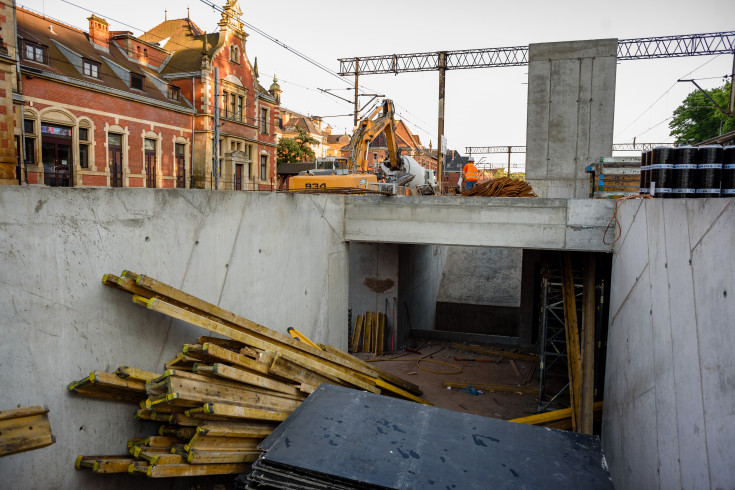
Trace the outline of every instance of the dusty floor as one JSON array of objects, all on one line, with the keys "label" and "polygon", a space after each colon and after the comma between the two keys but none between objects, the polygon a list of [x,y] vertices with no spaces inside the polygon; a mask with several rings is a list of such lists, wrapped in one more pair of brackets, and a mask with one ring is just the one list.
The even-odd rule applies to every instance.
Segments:
[{"label": "dusty floor", "polygon": [[[516,385],[523,386],[521,381],[527,377],[529,370],[536,369],[525,386],[537,389],[539,384],[537,363],[515,360],[520,376],[516,373],[508,359],[452,349],[448,344],[434,342],[426,343],[418,349],[422,354],[401,352],[387,353],[379,358],[372,354],[358,353],[353,355],[366,360],[383,359],[375,364],[380,368],[401,377],[418,385],[423,392],[422,398],[441,408],[478,415],[508,420],[537,413],[538,395],[501,392],[485,392],[478,395],[474,395],[454,389],[449,389],[442,386],[443,381],[491,384]],[[425,355],[427,360],[449,363],[453,366],[431,362],[416,362]],[[506,346],[485,345],[500,350],[511,350]],[[521,353],[536,354],[532,349],[522,349]],[[459,361],[454,359],[481,359],[485,361]],[[562,379],[551,379],[549,383],[558,384]],[[432,373],[426,370],[443,372],[447,374]],[[560,404],[551,408],[563,408]],[[457,372],[461,368],[462,372],[457,374],[449,374]],[[387,360],[398,356],[402,356],[394,360]]]}]

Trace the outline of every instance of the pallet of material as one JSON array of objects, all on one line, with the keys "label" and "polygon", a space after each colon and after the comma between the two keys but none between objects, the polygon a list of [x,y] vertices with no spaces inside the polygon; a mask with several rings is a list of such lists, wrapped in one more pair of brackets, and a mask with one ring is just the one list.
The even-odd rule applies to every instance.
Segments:
[{"label": "pallet of material", "polygon": [[0,411],[0,457],[46,447],[55,443],[55,438],[52,433],[48,416],[48,407],[34,406]]},{"label": "pallet of material", "polygon": [[590,174],[590,198],[617,198],[629,195],[637,195],[640,191],[640,157],[602,157],[600,161],[589,165],[586,169],[586,173]]}]

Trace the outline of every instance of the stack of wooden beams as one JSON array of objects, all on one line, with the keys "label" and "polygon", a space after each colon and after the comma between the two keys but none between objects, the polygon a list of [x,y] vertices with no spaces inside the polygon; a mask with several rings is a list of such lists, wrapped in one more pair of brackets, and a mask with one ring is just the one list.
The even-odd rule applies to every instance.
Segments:
[{"label": "stack of wooden beams", "polygon": [[331,346],[321,349],[271,330],[146,276],[123,271],[122,276],[104,275],[103,284],[131,293],[134,303],[203,328],[228,338],[202,336],[195,343],[184,345],[179,353],[165,365],[166,371],[160,374],[124,366],[113,373],[95,371],[82,380],[71,383],[68,388],[73,394],[140,404],[137,419],[160,422],[159,433],[129,440],[127,456],[78,456],[76,469],[88,469],[96,473],[115,473],[126,472],[154,477],[189,476],[240,473],[259,456],[257,445],[297,408],[320,384],[327,383],[385,394],[427,404],[416,385],[378,369]]},{"label": "stack of wooden beams", "polygon": [[367,312],[363,315],[358,315],[353,328],[352,337],[352,344],[351,346],[352,352],[358,352],[373,353],[379,356],[383,355],[385,343],[385,333],[386,315],[382,313]]},{"label": "stack of wooden beams", "polygon": [[51,431],[47,407],[35,406],[0,411],[0,457],[41,448],[48,446],[56,442]]}]

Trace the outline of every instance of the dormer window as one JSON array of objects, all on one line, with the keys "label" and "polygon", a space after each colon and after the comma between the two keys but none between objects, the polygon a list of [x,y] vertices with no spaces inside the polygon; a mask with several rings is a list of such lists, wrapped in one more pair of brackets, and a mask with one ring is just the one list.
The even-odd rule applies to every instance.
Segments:
[{"label": "dormer window", "polygon": [[132,89],[134,89],[142,91],[144,90],[144,80],[143,76],[137,74],[131,73],[130,76],[130,85]]},{"label": "dormer window", "polygon": [[40,63],[47,63],[46,47],[27,41],[23,42],[25,47],[24,52],[24,59],[34,61]]},{"label": "dormer window", "polygon": [[174,86],[168,86],[167,95],[168,99],[174,100],[176,101],[180,100],[180,90],[178,87]]},{"label": "dormer window", "polygon": [[83,60],[83,74],[88,77],[99,78],[99,70],[100,64],[89,60]]},{"label": "dormer window", "polygon": [[240,52],[239,48],[235,45],[234,44],[230,46],[230,60],[231,62],[240,63]]}]

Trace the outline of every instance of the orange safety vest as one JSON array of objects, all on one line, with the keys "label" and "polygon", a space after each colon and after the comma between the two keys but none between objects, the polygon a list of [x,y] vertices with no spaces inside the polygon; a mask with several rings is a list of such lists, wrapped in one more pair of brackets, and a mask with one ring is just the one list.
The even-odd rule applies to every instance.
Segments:
[{"label": "orange safety vest", "polygon": [[464,171],[464,181],[478,181],[478,171],[473,163],[467,163],[464,168],[463,173]]}]

